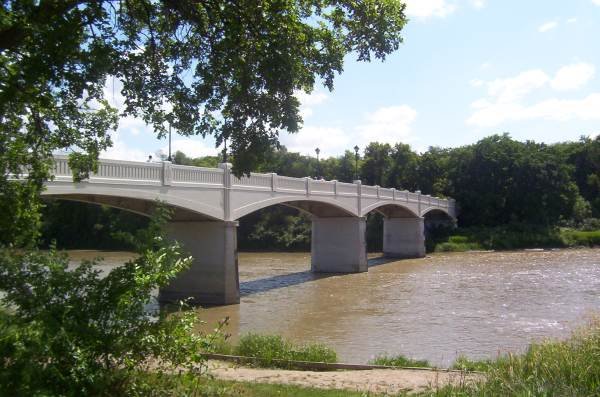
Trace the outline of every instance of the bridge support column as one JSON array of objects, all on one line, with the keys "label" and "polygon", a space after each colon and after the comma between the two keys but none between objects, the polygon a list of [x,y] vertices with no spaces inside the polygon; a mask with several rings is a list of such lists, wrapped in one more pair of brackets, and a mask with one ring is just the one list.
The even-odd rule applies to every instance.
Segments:
[{"label": "bridge support column", "polygon": [[424,218],[386,218],[384,220],[383,252],[385,257],[400,258],[420,258],[425,256]]},{"label": "bridge support column", "polygon": [[183,222],[171,222],[168,226],[168,236],[182,244],[183,252],[192,255],[194,259],[190,268],[183,272],[166,287],[162,288],[159,295],[161,301],[172,302],[192,297],[192,302],[197,304],[216,305],[236,304],[240,302],[238,268],[237,245],[237,222],[207,222],[185,221]]},{"label": "bridge support column", "polygon": [[312,221],[311,258],[311,268],[312,272],[335,273],[346,273],[367,272],[366,236],[366,222],[364,217],[345,217],[323,218],[313,216]]}]

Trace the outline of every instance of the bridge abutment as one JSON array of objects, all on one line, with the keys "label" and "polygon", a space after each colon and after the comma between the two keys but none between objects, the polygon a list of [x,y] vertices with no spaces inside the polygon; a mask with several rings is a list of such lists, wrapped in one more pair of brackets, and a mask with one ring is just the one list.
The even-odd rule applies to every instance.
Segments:
[{"label": "bridge abutment", "polygon": [[313,215],[312,222],[311,259],[311,268],[312,272],[331,273],[354,273],[367,271],[366,233],[366,221],[364,217],[344,217],[320,218]]},{"label": "bridge abutment", "polygon": [[424,222],[424,218],[420,217],[416,218],[392,218],[384,217],[384,223],[383,252],[385,257],[398,258],[420,258],[425,256],[425,245]]},{"label": "bridge abutment", "polygon": [[193,303],[199,304],[216,305],[236,304],[240,302],[238,267],[237,240],[237,222],[227,221],[206,222],[202,221],[169,222],[167,229],[169,237],[179,242],[182,246],[184,252],[192,255],[194,259],[190,268],[177,276],[168,286],[161,289],[159,296],[160,301],[171,302],[191,298]]}]

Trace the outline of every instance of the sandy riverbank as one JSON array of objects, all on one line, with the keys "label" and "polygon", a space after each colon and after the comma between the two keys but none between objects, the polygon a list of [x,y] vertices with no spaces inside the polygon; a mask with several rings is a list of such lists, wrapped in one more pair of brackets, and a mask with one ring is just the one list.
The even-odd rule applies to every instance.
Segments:
[{"label": "sandy riverbank", "polygon": [[209,373],[222,380],[258,383],[285,384],[325,389],[342,389],[365,392],[396,394],[402,392],[416,392],[438,386],[443,386],[451,383],[457,385],[467,382],[472,382],[481,379],[481,375],[456,372],[398,369],[387,369],[344,371],[332,371],[322,372],[256,368],[242,367],[234,364],[216,361],[209,361]]}]

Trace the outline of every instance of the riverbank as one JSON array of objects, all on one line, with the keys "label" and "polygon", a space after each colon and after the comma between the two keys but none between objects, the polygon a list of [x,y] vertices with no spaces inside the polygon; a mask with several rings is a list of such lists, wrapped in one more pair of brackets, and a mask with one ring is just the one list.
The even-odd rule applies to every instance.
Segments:
[{"label": "riverbank", "polygon": [[[566,340],[550,340],[533,344],[522,354],[507,354],[494,359],[479,361],[459,360],[455,365],[464,371],[387,369],[324,372],[250,368],[210,360],[207,365],[209,377],[193,378],[180,377],[169,385],[175,393],[196,396],[234,396],[243,395],[248,397],[291,396],[303,397],[324,396],[397,396],[414,395],[423,397],[440,396],[523,395],[558,395],[589,396],[596,395],[600,387],[600,320],[594,319],[585,327],[577,330]],[[466,371],[469,366],[484,369],[484,373],[470,373]]]},{"label": "riverbank", "polygon": [[594,247],[600,246],[600,230],[580,230],[569,228],[548,227],[550,228],[528,225],[513,225],[509,226],[460,228],[450,231],[434,232],[427,244],[428,252],[461,252],[483,250],[494,250],[498,251],[543,248],[555,248]]}]

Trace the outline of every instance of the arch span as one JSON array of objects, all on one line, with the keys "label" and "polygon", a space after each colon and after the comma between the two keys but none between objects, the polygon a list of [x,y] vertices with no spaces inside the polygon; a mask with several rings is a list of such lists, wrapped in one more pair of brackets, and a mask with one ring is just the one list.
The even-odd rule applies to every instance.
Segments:
[{"label": "arch span", "polygon": [[372,204],[362,209],[362,216],[366,216],[370,212],[376,211],[388,218],[419,218],[418,208],[410,208],[413,207],[409,204],[405,205],[396,202],[390,201],[381,201]]},{"label": "arch span", "polygon": [[237,220],[252,213],[268,207],[280,204],[295,208],[301,211],[324,218],[335,217],[358,217],[355,209],[338,201],[333,198],[323,197],[312,197],[308,199],[301,198],[296,195],[290,195],[288,196],[278,196],[272,197],[234,209],[232,219]]},{"label": "arch span", "polygon": [[81,183],[77,184],[71,183],[69,184],[52,184],[46,187],[42,194],[43,197],[105,205],[147,216],[151,214],[156,202],[159,201],[174,209],[174,219],[197,220],[223,220],[223,210],[203,203],[169,191],[159,191],[147,189],[137,189],[120,186],[112,187],[107,190],[105,186],[93,184]]}]

